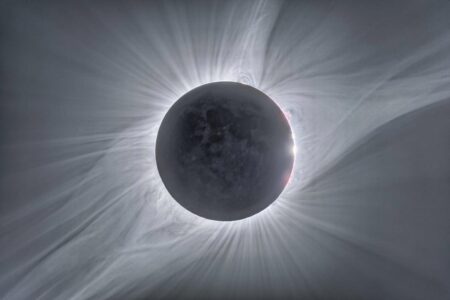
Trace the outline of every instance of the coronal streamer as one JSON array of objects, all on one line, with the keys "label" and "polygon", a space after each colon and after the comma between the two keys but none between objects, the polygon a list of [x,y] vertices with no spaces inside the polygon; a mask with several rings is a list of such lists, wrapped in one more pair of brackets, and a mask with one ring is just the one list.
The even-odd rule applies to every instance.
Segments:
[{"label": "coronal streamer", "polygon": [[[372,299],[448,299],[450,268],[449,170],[450,22],[448,1],[393,1],[385,4],[377,1],[188,1],[33,3],[9,0],[1,4],[1,173],[0,299],[138,299],[177,298]],[[163,117],[175,101],[194,87],[217,81],[231,81],[253,86],[274,99],[289,119],[297,153],[290,181],[276,203],[251,218],[230,222],[218,222],[195,216],[176,203],[166,191],[158,174],[155,159],[155,139]]]}]

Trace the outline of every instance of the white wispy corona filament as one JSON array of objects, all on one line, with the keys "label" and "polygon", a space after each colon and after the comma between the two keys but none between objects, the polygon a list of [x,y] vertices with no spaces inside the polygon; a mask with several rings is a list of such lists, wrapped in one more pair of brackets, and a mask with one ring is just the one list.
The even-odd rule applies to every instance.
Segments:
[{"label": "white wispy corona filament", "polygon": [[[132,1],[120,3],[70,3],[36,4],[20,2],[2,4],[2,46],[2,117],[8,128],[2,141],[0,299],[95,299],[220,298],[351,299],[445,299],[449,294],[449,252],[449,209],[448,119],[450,91],[450,5],[445,1],[430,3],[393,1],[397,4],[314,2],[242,1],[166,1],[145,3]],[[207,220],[190,213],[171,198],[160,179],[155,162],[155,141],[160,123],[168,109],[183,94],[200,85],[217,81],[234,81],[250,85],[266,93],[284,110],[293,131],[295,162],[290,181],[277,201],[261,213],[241,221],[221,222]]]}]

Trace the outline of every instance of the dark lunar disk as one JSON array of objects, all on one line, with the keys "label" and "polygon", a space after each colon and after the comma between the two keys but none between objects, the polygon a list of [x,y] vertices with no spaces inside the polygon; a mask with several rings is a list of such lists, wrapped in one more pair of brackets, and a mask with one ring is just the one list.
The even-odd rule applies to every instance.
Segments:
[{"label": "dark lunar disk", "polygon": [[216,82],[200,86],[183,95],[169,110],[163,120],[158,133],[156,144],[156,158],[158,170],[164,184],[169,192],[178,203],[193,213],[208,219],[227,221],[242,219],[258,213],[267,207],[279,196],[286,184],[292,170],[294,158],[293,151],[294,144],[290,127],[280,108],[266,95],[257,89],[243,84],[231,82]]}]

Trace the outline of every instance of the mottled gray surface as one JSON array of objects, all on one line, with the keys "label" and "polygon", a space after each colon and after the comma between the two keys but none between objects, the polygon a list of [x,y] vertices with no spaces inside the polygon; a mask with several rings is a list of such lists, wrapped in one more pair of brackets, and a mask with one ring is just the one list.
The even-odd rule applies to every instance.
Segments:
[{"label": "mottled gray surface", "polygon": [[184,207],[195,214],[212,220],[227,221],[238,220],[254,215],[269,206],[280,194],[287,183],[292,171],[294,157],[292,132],[285,116],[278,106],[266,95],[250,86],[232,82],[214,82],[196,88],[184,95],[169,109],[159,128],[156,144],[156,160],[159,173],[164,184],[174,199]]},{"label": "mottled gray surface", "polygon": [[[202,299],[371,299],[446,300],[450,298],[450,2],[412,0],[368,1],[72,1],[1,1],[0,8],[0,299]],[[235,81],[254,86],[276,101],[289,118],[297,148],[293,176],[278,200],[256,216],[235,222],[218,222],[196,217],[175,202],[167,192],[159,178],[154,155],[156,135],[165,113],[180,96],[199,85],[215,81]]]}]

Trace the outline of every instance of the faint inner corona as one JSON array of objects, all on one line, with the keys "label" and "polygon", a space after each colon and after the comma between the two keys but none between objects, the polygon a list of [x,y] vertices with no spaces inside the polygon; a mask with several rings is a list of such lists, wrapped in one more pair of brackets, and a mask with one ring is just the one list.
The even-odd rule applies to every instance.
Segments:
[{"label": "faint inner corona", "polygon": [[179,204],[194,214],[209,219],[223,221],[237,220],[249,217],[265,209],[277,199],[287,183],[293,168],[294,158],[294,143],[290,126],[281,109],[264,93],[250,86],[234,82],[215,82],[200,86],[183,95],[167,112],[159,128],[156,144],[156,159],[158,171],[167,190]]}]

